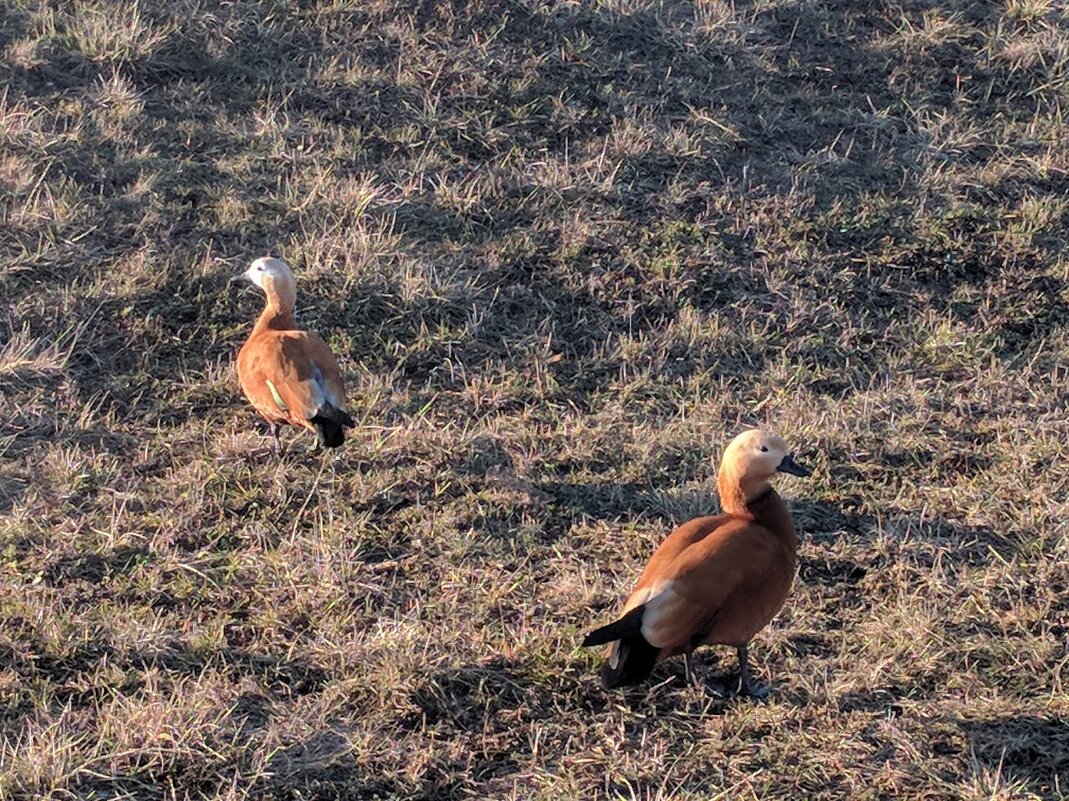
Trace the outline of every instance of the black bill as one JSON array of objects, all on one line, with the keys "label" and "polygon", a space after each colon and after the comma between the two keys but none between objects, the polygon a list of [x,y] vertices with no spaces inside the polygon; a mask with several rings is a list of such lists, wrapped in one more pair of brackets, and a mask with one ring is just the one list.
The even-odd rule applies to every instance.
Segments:
[{"label": "black bill", "polygon": [[812,470],[796,462],[790,453],[783,458],[776,470],[799,477],[807,477],[812,475]]}]

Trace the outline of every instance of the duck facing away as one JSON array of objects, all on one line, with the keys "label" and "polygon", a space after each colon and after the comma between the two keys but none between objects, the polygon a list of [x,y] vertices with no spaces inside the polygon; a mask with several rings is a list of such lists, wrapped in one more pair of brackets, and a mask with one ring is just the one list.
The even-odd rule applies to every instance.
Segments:
[{"label": "duck facing away", "polygon": [[247,270],[231,281],[248,280],[263,291],[266,299],[265,306],[250,335],[238,354],[237,371],[243,393],[268,424],[275,441],[275,453],[279,454],[279,428],[286,424],[302,427],[316,433],[318,445],[336,449],[344,443],[344,427],[355,427],[355,422],[347,412],[344,385],[337,362],[326,343],[316,334],[296,329],[294,318],[296,291],[295,282],[289,266],[280,259],[266,257],[256,259]]},{"label": "duck facing away", "polygon": [[740,692],[762,698],[769,690],[754,685],[749,674],[747,645],[752,637],[767,625],[784,603],[794,577],[798,542],[795,527],[786,505],[769,482],[777,471],[803,477],[811,475],[811,471],[795,462],[780,436],[755,428],[737,436],[725,451],[717,480],[723,514],[692,519],[675,529],[655,551],[616,621],[587,634],[583,647],[612,643],[600,674],[607,689],[636,684],[646,679],[657,662],[679,654],[687,656],[701,644],[722,644],[736,647],[740,665]]}]

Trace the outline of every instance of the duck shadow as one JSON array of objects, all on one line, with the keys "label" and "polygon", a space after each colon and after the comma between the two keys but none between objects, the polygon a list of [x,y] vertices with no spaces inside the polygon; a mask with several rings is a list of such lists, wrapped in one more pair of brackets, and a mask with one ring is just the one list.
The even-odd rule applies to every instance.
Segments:
[{"label": "duck shadow", "polygon": [[[536,679],[530,664],[501,657],[495,657],[480,663],[447,668],[427,674],[410,696],[411,711],[399,721],[405,730],[423,730],[430,728],[461,731],[469,730],[475,722],[487,722],[502,732],[511,730],[512,724],[505,718],[512,713],[521,713],[526,720],[542,720],[551,717],[562,698],[572,693],[559,693],[564,685],[570,692],[580,688],[577,663],[565,663],[555,676]],[[588,712],[602,705],[593,697],[583,697],[583,703],[592,705]]]},{"label": "duck shadow", "polygon": [[[103,658],[132,675],[156,669],[176,676],[197,677],[209,671],[222,671],[236,682],[245,677],[254,678],[273,695],[282,699],[319,693],[332,679],[326,670],[305,659],[262,653],[238,645],[198,648],[190,647],[179,639],[154,649],[121,649],[105,637],[96,637],[63,649],[57,653],[55,648],[33,638],[16,634],[11,645],[0,649],[0,667],[13,671],[29,683],[39,677],[57,686],[81,684],[78,679],[95,671]],[[77,704],[89,701],[57,693],[56,702]],[[226,631],[228,641],[241,636],[232,623]],[[123,692],[138,692],[139,683],[123,684]],[[13,631],[19,628],[20,620],[11,619]],[[98,688],[102,693],[108,688]]]},{"label": "duck shadow", "polygon": [[[830,544],[843,537],[860,546],[868,545],[879,539],[889,543],[891,555],[874,556],[865,564],[846,563],[843,559],[835,570],[860,578],[869,570],[886,566],[896,550],[912,545],[911,558],[921,567],[933,567],[937,561],[951,571],[1011,561],[1020,553],[1021,545],[1029,540],[1033,532],[1019,531],[1003,534],[988,526],[968,525],[930,513],[891,507],[877,515],[850,511],[860,505],[857,500],[838,503],[798,499],[787,502],[802,538],[817,544]],[[812,575],[817,579],[822,573],[818,570]]]},{"label": "duck shadow", "polygon": [[[486,797],[497,797],[493,788],[508,788],[529,769],[529,760],[536,758],[530,732],[542,722],[579,717],[594,719],[617,718],[621,734],[632,743],[644,742],[652,729],[670,729],[673,737],[700,738],[705,730],[703,716],[720,714],[737,705],[754,702],[734,695],[737,674],[732,665],[726,669],[699,669],[697,685],[688,684],[680,664],[666,662],[649,684],[607,692],[583,659],[562,659],[551,672],[530,661],[497,658],[476,664],[467,664],[434,671],[423,676],[408,698],[411,711],[397,722],[402,730],[430,734],[444,741],[478,731],[493,748],[459,760],[437,759],[424,778],[425,798],[457,798],[461,787],[450,778],[457,772],[468,774],[468,793],[474,780]],[[645,787],[646,777],[631,777],[632,789]]]},{"label": "duck shadow", "polygon": [[517,664],[504,659],[495,659],[485,663],[438,670],[423,678],[409,698],[411,711],[398,722],[402,729],[412,731],[430,731],[446,736],[457,736],[466,731],[481,731],[493,734],[494,748],[478,755],[475,761],[446,759],[436,760],[422,781],[430,797],[455,798],[462,787],[453,777],[458,773],[468,772],[477,781],[486,782],[505,778],[518,772],[522,760],[531,755],[531,744],[521,724],[527,721],[544,719],[551,714],[549,697]]},{"label": "duck shadow", "polygon": [[467,758],[455,764],[446,761],[435,765],[428,775],[436,797],[453,798],[450,786],[434,777],[447,777],[456,769],[467,770],[480,785],[496,782],[507,784],[510,776],[520,774],[533,753],[529,730],[532,725],[570,715],[603,716],[611,709],[624,710],[623,726],[629,738],[639,739],[651,719],[665,725],[668,720],[675,731],[697,736],[701,730],[700,716],[692,714],[695,704],[708,712],[731,704],[734,700],[711,695],[695,700],[692,693],[681,705],[681,694],[687,693],[681,672],[670,671],[653,687],[632,688],[622,693],[604,691],[581,659],[565,659],[551,672],[529,662],[498,657],[481,663],[448,668],[427,674],[409,696],[411,711],[398,722],[402,730],[434,732],[436,737],[459,736],[465,732],[480,731],[495,744],[493,750],[480,754],[474,765]]}]

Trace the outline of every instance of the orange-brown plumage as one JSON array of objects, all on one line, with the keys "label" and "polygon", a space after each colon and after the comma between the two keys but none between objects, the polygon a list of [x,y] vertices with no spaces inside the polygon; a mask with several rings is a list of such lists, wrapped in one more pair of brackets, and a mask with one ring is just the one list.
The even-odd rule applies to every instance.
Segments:
[{"label": "orange-brown plumage", "polygon": [[267,420],[277,440],[278,426],[285,424],[300,426],[316,433],[320,443],[329,447],[338,447],[344,442],[344,427],[352,427],[354,422],[347,412],[344,385],[337,362],[326,343],[314,333],[298,330],[294,321],[295,285],[289,267],[279,259],[262,258],[254,261],[247,272],[238,277],[248,279],[263,290],[266,298],[265,306],[250,335],[238,354],[237,371],[242,390],[255,409]]},{"label": "orange-brown plumage", "polygon": [[750,639],[772,619],[787,597],[796,567],[797,535],[787,507],[768,481],[777,470],[805,476],[809,472],[794,462],[781,438],[755,429],[737,436],[726,450],[718,478],[723,514],[689,520],[671,533],[654,553],[624,606],[622,618],[589,634],[583,645],[612,644],[602,674],[607,687],[636,683],[646,678],[656,662],[689,651],[702,644],[727,644],[739,648],[743,689],[754,693],[747,671],[746,647]]}]

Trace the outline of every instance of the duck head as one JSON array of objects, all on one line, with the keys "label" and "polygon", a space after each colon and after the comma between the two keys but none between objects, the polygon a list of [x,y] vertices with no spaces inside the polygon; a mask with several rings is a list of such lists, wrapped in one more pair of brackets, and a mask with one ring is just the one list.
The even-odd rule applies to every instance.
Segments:
[{"label": "duck head", "polygon": [[249,281],[263,291],[267,299],[267,306],[291,313],[295,304],[296,289],[295,282],[291,269],[283,260],[271,257],[262,257],[254,260],[246,271],[232,278],[231,282]]},{"label": "duck head", "polygon": [[785,441],[777,434],[760,429],[750,429],[736,436],[725,450],[718,475],[718,482],[722,506],[728,512],[743,512],[746,504],[764,494],[771,486],[771,479],[778,471],[800,477],[810,476],[812,471],[795,461]]}]

